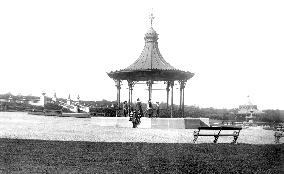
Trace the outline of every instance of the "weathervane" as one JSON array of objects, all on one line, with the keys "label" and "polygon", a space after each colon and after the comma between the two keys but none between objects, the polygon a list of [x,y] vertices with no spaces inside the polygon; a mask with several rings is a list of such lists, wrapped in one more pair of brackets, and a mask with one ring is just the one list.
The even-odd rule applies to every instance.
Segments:
[{"label": "weathervane", "polygon": [[151,22],[151,27],[152,29],[152,24],[155,17],[153,15],[153,8],[152,11],[149,17],[149,18]]}]

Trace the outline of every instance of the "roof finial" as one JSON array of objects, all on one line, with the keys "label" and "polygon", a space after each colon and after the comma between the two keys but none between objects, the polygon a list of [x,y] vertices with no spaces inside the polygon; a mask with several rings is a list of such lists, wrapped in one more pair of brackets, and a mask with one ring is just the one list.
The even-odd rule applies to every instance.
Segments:
[{"label": "roof finial", "polygon": [[153,15],[153,9],[152,7],[152,11],[149,17],[149,18],[151,22],[151,27],[152,29],[152,24],[155,17]]}]

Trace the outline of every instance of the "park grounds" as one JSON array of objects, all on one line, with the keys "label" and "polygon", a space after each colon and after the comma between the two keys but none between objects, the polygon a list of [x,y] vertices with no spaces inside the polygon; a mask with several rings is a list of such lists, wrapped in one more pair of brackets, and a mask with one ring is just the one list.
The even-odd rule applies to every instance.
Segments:
[{"label": "park grounds", "polygon": [[213,137],[199,137],[196,145],[192,143],[194,129],[155,129],[139,128],[135,129],[128,127],[97,126],[92,118],[50,117],[29,115],[25,113],[17,112],[0,112],[0,146],[1,150],[0,171],[4,173],[123,173],[282,173],[284,162],[284,152],[283,137],[280,141],[280,144],[275,144],[274,139],[274,131],[270,130],[265,130],[260,127],[251,127],[242,130],[236,144],[230,144],[232,137],[220,137],[217,144],[213,144]]}]

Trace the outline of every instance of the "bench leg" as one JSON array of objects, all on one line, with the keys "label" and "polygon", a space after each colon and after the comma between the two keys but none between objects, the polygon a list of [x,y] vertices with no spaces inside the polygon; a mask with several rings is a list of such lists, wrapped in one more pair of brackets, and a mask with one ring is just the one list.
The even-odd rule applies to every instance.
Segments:
[{"label": "bench leg", "polygon": [[193,135],[194,135],[193,143],[196,143],[199,133],[199,131],[194,131]]},{"label": "bench leg", "polygon": [[234,135],[234,140],[233,138],[232,144],[236,144],[237,138],[238,140],[239,132],[236,132],[235,130]]},{"label": "bench leg", "polygon": [[279,141],[282,136],[283,136],[282,133],[279,132],[275,132],[274,134],[275,138],[275,143],[277,144],[281,141]]},{"label": "bench leg", "polygon": [[214,139],[215,138],[213,142],[216,143],[217,143],[218,137],[219,139],[219,135],[214,135]]},{"label": "bench leg", "polygon": [[232,142],[232,144],[236,144],[237,138],[238,140],[238,136],[234,136],[234,138]]},{"label": "bench leg", "polygon": [[220,133],[222,130],[221,128],[216,136],[215,134],[214,137],[215,138],[213,142],[216,143],[217,143]]}]

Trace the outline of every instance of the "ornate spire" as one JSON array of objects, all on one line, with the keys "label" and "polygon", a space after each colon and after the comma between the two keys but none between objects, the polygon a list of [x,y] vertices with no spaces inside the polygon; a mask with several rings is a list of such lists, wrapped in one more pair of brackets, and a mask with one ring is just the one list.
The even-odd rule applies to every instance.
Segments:
[{"label": "ornate spire", "polygon": [[159,38],[158,39],[158,34],[152,27],[153,19],[155,18],[153,15],[153,11],[150,15],[149,19],[151,20],[151,25],[150,29],[146,32],[144,39],[145,41],[145,45],[143,50],[138,59],[132,64],[125,69],[126,70],[143,70],[147,69],[147,70],[151,69],[168,70],[174,70],[176,69],[167,62],[165,60],[162,56],[159,50],[157,41]]},{"label": "ornate spire", "polygon": [[149,16],[150,21],[151,25],[150,29],[149,29],[145,35],[144,39],[145,39],[146,42],[157,42],[158,38],[158,34],[157,33],[153,28],[153,26],[152,28],[154,18],[155,18],[153,14],[153,8],[152,11],[150,15]]}]

